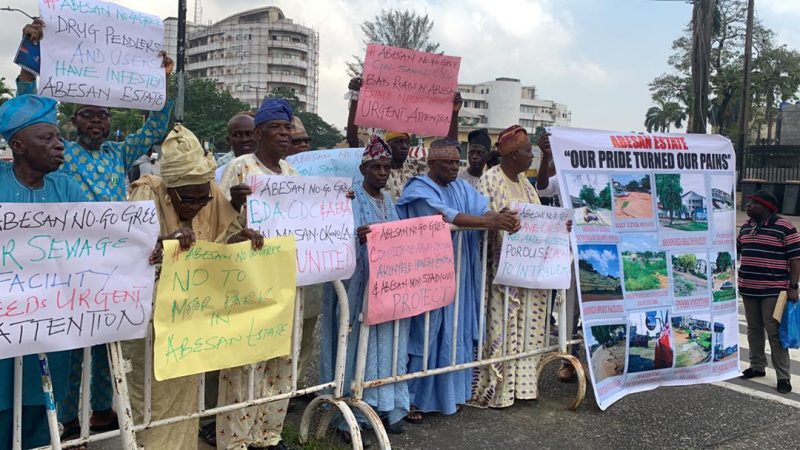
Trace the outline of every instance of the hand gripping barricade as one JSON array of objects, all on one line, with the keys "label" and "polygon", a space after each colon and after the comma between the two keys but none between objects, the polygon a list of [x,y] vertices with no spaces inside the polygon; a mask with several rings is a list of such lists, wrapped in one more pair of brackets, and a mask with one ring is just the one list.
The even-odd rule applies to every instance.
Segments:
[{"label": "hand gripping barricade", "polygon": [[[153,420],[152,415],[153,353],[153,335],[151,324],[145,339],[144,406],[142,423],[134,423],[126,376],[131,370],[131,363],[124,359],[120,342],[108,343],[110,365],[114,384],[114,399],[119,419],[120,430],[94,434],[89,434],[91,348],[83,348],[84,355],[80,397],[81,429],[79,438],[61,443],[46,354],[39,354],[44,394],[47,401],[47,413],[51,444],[41,448],[58,450],[121,436],[121,448],[128,450],[137,450],[136,433],[141,431],[254,406],[332,389],[332,394],[318,395],[307,408],[302,418],[300,438],[303,443],[307,439],[313,415],[316,409],[328,404],[333,406],[323,414],[317,429],[317,435],[322,436],[337,412],[341,413],[349,425],[354,449],[362,449],[361,438],[355,417],[348,405],[342,398],[347,339],[349,327],[348,300],[342,281],[333,281],[333,286],[337,295],[338,308],[341,312],[338,327],[338,342],[334,380],[302,389],[297,388],[298,359],[303,317],[302,302],[295,302],[295,308],[291,349],[292,363],[292,387],[290,392],[260,398],[255,396],[255,365],[250,365],[248,393],[246,400],[205,410],[205,374],[192,375],[198,377],[198,411],[183,415]],[[13,446],[13,450],[22,450],[22,356],[14,359]]]},{"label": "hand gripping barricade", "polygon": [[[459,320],[453,320],[453,326],[450,360],[450,366],[432,369],[428,369],[428,351],[430,328],[430,312],[424,313],[424,326],[425,330],[421,371],[398,375],[397,370],[398,355],[398,343],[399,321],[394,321],[394,333],[392,359],[392,376],[378,379],[365,380],[365,371],[370,326],[363,321],[366,314],[367,299],[365,291],[364,309],[360,315],[359,343],[357,351],[355,374],[352,386],[352,396],[344,399],[350,406],[362,412],[375,432],[380,449],[390,449],[391,445],[380,417],[363,399],[365,389],[425,377],[541,355],[545,355],[537,367],[538,375],[542,373],[543,368],[552,362],[560,359],[570,363],[576,370],[578,385],[576,397],[568,409],[575,411],[584,398],[586,389],[586,378],[583,367],[577,358],[567,353],[567,346],[581,343],[580,339],[568,340],[568,328],[571,329],[572,313],[567,311],[567,302],[564,298],[559,303],[558,326],[558,344],[521,352],[509,352],[506,336],[509,306],[509,287],[504,288],[502,349],[500,357],[484,358],[484,342],[486,330],[486,308],[488,231],[481,229],[482,249],[481,253],[480,312],[478,320],[478,348],[474,362],[457,364],[456,355],[458,334]],[[455,232],[456,248],[456,273],[459,279],[456,283],[456,290],[453,313],[454,317],[458,317],[459,303],[463,232],[472,230],[451,225],[451,230]],[[354,418],[346,417],[355,444],[359,428]],[[531,304],[527,301],[525,306],[526,320],[526,329],[531,313]],[[546,319],[545,340],[550,338],[550,321]],[[551,304],[548,300],[546,310],[546,317],[550,318]],[[524,348],[529,348],[527,334]]]}]

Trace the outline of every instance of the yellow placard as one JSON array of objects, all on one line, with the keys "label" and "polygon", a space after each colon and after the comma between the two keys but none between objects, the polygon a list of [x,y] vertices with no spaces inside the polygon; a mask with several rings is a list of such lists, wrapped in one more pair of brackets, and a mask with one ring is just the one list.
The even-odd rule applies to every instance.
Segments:
[{"label": "yellow placard", "polygon": [[158,381],[210,371],[240,366],[290,354],[295,301],[296,277],[296,249],[294,236],[265,239],[263,249],[253,251],[249,241],[231,245],[226,245],[199,241],[188,251],[179,252],[177,240],[164,241],[164,258],[154,308],[154,364],[155,376]]}]

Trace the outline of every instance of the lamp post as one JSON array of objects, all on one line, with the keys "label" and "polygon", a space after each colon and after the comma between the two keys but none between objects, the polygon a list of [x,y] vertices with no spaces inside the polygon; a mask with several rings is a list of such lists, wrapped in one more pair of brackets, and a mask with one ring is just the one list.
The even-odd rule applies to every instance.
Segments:
[{"label": "lamp post", "polygon": [[178,24],[177,47],[176,75],[177,77],[177,96],[175,104],[175,121],[179,123],[183,121],[184,117],[185,81],[186,26],[187,0],[178,0]]},{"label": "lamp post", "polygon": [[259,93],[261,89],[257,86],[248,85],[244,86],[247,87],[249,89],[254,89],[256,92],[256,103],[255,107],[257,108],[259,107],[259,103],[261,100]]}]

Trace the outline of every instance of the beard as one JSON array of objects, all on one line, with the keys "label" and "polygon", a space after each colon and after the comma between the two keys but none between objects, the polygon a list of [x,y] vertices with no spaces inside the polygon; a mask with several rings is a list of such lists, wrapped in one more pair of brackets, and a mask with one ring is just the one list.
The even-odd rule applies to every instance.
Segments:
[{"label": "beard", "polygon": [[94,137],[90,135],[84,134],[79,134],[78,138],[78,142],[83,146],[89,149],[98,149],[106,139],[108,137]]}]

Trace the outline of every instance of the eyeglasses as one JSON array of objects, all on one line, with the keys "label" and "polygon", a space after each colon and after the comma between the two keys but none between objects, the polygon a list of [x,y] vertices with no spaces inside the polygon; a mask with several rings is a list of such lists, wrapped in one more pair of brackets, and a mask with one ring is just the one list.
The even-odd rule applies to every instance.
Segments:
[{"label": "eyeglasses", "polygon": [[82,119],[91,120],[95,118],[98,118],[102,120],[108,119],[110,116],[109,112],[104,110],[82,110],[77,113]]},{"label": "eyeglasses", "polygon": [[295,146],[298,146],[304,144],[310,144],[310,138],[297,138],[291,140],[291,144]]},{"label": "eyeglasses", "polygon": [[207,196],[198,198],[192,198],[190,197],[186,198],[181,196],[179,191],[175,188],[174,192],[178,200],[182,204],[187,205],[194,204],[199,205],[203,205],[207,204],[215,198],[211,195]]}]

